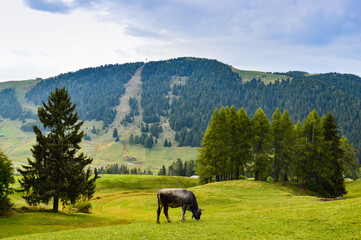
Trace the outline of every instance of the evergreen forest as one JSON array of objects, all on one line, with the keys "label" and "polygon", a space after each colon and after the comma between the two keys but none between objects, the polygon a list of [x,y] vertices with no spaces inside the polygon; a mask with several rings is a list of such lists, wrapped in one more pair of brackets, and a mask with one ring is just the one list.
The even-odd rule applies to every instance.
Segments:
[{"label": "evergreen forest", "polygon": [[272,115],[271,123],[263,110],[259,108],[251,119],[243,108],[238,111],[233,105],[231,108],[223,108],[219,111],[216,109],[204,136],[199,156],[196,162],[198,166],[197,172],[201,177],[202,182],[229,180],[238,179],[242,176],[252,177],[256,180],[265,180],[272,176],[272,181],[283,182],[283,186],[288,181],[299,182],[305,185],[309,189],[326,197],[339,197],[346,193],[344,181],[344,176],[356,178],[356,173],[359,167],[353,154],[352,145],[348,144],[345,137],[341,138],[339,134],[338,125],[331,112],[321,118],[314,109],[302,123],[298,122],[294,125],[286,109],[282,114],[278,108]]}]

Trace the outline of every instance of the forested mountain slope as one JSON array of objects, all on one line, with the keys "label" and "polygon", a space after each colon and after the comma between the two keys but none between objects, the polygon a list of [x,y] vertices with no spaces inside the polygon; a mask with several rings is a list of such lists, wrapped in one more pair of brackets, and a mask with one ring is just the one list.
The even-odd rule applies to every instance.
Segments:
[{"label": "forested mountain slope", "polygon": [[125,91],[124,84],[126,84],[138,68],[144,64],[140,62],[139,63],[135,63],[119,65],[108,65],[92,68],[83,69],[76,72],[66,73],[40,82],[26,94],[26,98],[30,101],[34,102],[36,105],[40,105],[42,101],[46,100],[52,90],[53,91],[56,87],[64,87],[64,85],[72,97],[72,101],[77,104],[77,110],[81,119],[86,120],[102,120],[106,126],[112,122],[116,114],[113,108],[119,104],[119,98]]},{"label": "forested mountain slope", "polygon": [[[142,110],[141,120],[146,124],[160,123],[169,126],[169,131],[173,131],[178,146],[200,146],[204,131],[207,127],[215,108],[234,105],[238,110],[243,106],[251,118],[258,108],[262,108],[270,119],[277,106],[281,112],[287,109],[294,123],[304,120],[310,112],[314,109],[321,115],[332,112],[338,123],[342,134],[346,136],[350,143],[354,143],[356,148],[361,149],[361,93],[361,78],[355,75],[332,73],[313,75],[300,72],[276,73],[273,78],[271,73],[263,74],[251,72],[238,71],[230,66],[214,60],[187,57],[146,63],[132,63],[120,65],[108,65],[80,70],[76,72],[67,73],[41,81],[26,93],[27,100],[39,106],[55,88],[65,86],[72,97],[72,101],[76,103],[80,119],[103,121],[104,127],[112,123],[116,114],[115,107],[119,104],[119,100],[125,91],[124,86],[139,68],[144,65],[141,74],[142,88],[136,97],[141,101],[134,103],[138,106],[131,107],[135,112],[138,107]],[[0,115],[4,118],[25,118],[24,112],[20,114],[19,105],[13,90],[5,89],[0,92]],[[127,121],[119,122],[118,129],[123,124],[129,127],[131,125],[139,130],[136,134],[140,132],[140,122]],[[243,82],[241,76],[252,76],[256,77]],[[263,81],[264,76],[270,81]],[[159,147],[164,142],[158,142]]]}]

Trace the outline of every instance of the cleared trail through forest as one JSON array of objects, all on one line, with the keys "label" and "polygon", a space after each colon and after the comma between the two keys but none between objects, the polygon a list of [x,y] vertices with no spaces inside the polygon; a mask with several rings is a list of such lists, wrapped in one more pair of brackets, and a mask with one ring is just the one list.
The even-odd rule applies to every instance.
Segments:
[{"label": "cleared trail through forest", "polygon": [[[137,69],[137,70],[133,76],[128,82],[128,83],[124,85],[125,89],[125,93],[120,98],[120,103],[115,109],[117,113],[115,118],[112,124],[111,125],[111,129],[116,128],[118,128],[118,126],[125,116],[130,113],[129,98],[132,97],[136,97],[139,104],[140,102],[141,98],[141,92],[142,86],[141,77],[141,73],[143,69],[144,65]],[[142,112],[140,108],[139,110],[141,117]]]}]

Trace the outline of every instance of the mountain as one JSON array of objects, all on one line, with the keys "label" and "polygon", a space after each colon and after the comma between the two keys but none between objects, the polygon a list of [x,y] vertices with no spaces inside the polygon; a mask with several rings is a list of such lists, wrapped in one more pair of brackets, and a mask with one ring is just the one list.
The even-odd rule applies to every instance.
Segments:
[{"label": "mountain", "polygon": [[[7,133],[0,141],[0,146],[17,164],[25,162],[26,157],[31,155],[29,149],[34,138],[31,132],[32,125],[37,123],[36,109],[56,87],[66,87],[72,97],[72,101],[77,104],[77,110],[81,119],[85,121],[84,130],[87,135],[82,148],[88,155],[93,156],[95,166],[118,162],[138,165],[156,169],[168,164],[179,157],[185,160],[197,157],[197,151],[194,147],[200,146],[204,131],[207,127],[215,108],[234,105],[238,108],[244,107],[250,118],[260,106],[270,119],[277,106],[282,111],[287,109],[295,124],[299,119],[301,123],[314,108],[321,115],[332,112],[338,122],[341,131],[355,147],[361,150],[361,78],[355,75],[334,73],[312,75],[304,72],[295,71],[283,73],[269,73],[239,70],[215,60],[185,57],[163,61],[107,65],[63,74],[48,79],[8,83],[0,83],[0,134]],[[171,140],[172,147],[164,147],[165,140]],[[133,156],[137,160],[128,162]]]}]

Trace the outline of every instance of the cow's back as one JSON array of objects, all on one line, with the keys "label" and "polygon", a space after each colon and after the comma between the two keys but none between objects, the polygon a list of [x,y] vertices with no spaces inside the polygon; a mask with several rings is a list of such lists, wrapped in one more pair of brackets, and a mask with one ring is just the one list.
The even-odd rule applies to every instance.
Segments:
[{"label": "cow's back", "polygon": [[164,206],[164,205],[172,207],[177,207],[181,206],[185,204],[190,204],[193,202],[194,196],[191,191],[185,189],[177,188],[166,188],[168,189],[163,189],[159,190],[157,195],[158,197],[158,203],[159,203]]}]

